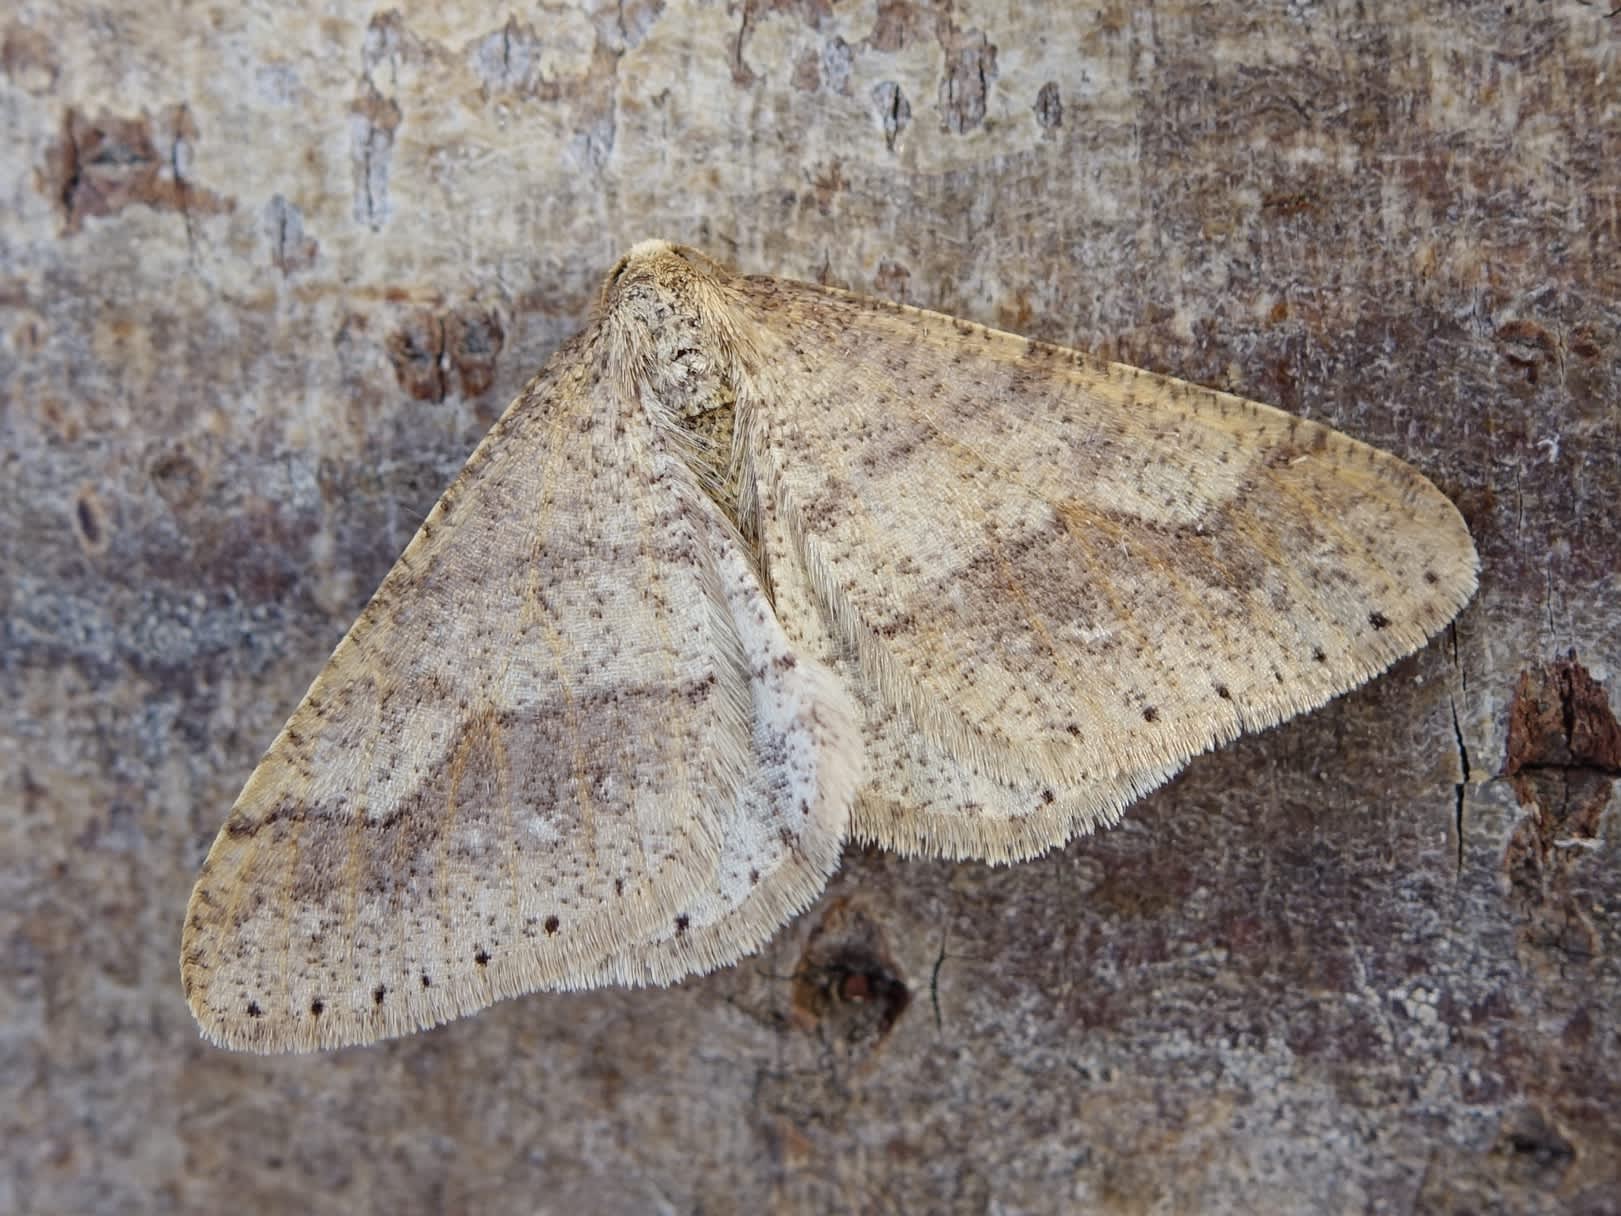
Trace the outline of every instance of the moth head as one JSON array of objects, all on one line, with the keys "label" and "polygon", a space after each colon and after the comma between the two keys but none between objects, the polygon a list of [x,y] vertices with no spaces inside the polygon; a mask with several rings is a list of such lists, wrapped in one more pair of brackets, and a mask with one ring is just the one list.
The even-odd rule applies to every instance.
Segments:
[{"label": "moth head", "polygon": [[607,275],[599,302],[599,322],[607,337],[610,366],[627,389],[647,394],[663,409],[685,421],[730,405],[740,361],[748,361],[747,344],[737,326],[732,273],[697,251],[657,239],[636,244]]}]

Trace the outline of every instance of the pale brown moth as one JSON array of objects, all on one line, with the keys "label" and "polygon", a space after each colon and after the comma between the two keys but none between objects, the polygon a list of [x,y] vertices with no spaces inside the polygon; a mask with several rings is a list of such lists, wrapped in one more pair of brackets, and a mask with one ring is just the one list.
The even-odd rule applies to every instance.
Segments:
[{"label": "pale brown moth", "polygon": [[1476,554],[1450,501],[1409,465],[1325,427],[1243,399],[943,316],[792,281],[734,275],[692,250],[646,241],[613,268],[588,328],[561,348],[494,426],[426,520],[248,781],[206,860],[187,909],[182,946],[184,993],[209,1040],[257,1052],[328,1048],[410,1033],[530,990],[669,983],[750,954],[821,891],[850,837],[912,854],[1011,862],[1104,824],[1208,748],[1324,703],[1414,650],[1458,613],[1476,588]]}]

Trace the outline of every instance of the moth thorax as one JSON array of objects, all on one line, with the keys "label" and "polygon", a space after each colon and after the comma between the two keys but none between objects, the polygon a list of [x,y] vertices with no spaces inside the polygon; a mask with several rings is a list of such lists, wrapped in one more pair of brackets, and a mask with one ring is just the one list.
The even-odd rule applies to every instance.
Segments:
[{"label": "moth thorax", "polygon": [[735,446],[735,393],[728,367],[710,350],[695,342],[689,346],[673,346],[658,363],[649,387],[671,423],[691,441],[683,445],[685,458],[697,475],[701,485],[728,517],[736,521],[740,494]]},{"label": "moth thorax", "polygon": [[653,336],[654,356],[649,369],[650,386],[662,406],[677,419],[684,422],[720,407],[723,397],[728,405],[730,396],[725,383],[725,361],[712,336],[707,334],[691,319],[677,315],[666,316]]},{"label": "moth thorax", "polygon": [[712,337],[689,318],[668,313],[653,334],[654,356],[647,373],[647,388],[667,420],[690,434],[701,453],[718,467],[730,462],[732,447],[732,415],[735,396],[730,379],[730,366]]}]

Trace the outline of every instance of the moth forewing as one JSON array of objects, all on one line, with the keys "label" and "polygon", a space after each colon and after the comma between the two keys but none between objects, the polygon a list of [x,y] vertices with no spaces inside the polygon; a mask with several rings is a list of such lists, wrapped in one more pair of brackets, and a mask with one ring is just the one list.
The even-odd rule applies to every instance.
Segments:
[{"label": "moth forewing", "polygon": [[[770,660],[782,657],[749,556],[646,401],[615,377],[600,324],[566,345],[512,406],[431,514],[250,779],[209,855],[188,907],[181,966],[188,999],[206,1035],[225,1046],[266,1051],[326,1048],[408,1033],[522,992],[652,978],[665,981],[729,956],[725,946],[667,950],[656,968],[643,957],[703,909],[705,934],[756,943],[821,889],[845,834],[860,746],[841,690],[808,660],[802,670],[778,673]],[[733,824],[740,807],[777,828],[769,856],[745,857]],[[751,889],[717,909],[713,897],[742,863]]]}]

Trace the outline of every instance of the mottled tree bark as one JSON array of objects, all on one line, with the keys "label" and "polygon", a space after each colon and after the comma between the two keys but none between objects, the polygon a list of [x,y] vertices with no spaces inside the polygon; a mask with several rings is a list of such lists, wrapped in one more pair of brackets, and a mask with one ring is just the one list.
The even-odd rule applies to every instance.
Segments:
[{"label": "mottled tree bark", "polygon": [[[0,954],[0,1208],[9,1211],[1171,1211],[1196,1209],[1606,1212],[1621,1209],[1621,883],[1614,804],[1621,472],[1621,146],[1615,100],[1621,22],[1601,4],[1112,3],[1084,12],[1036,4],[763,0],[478,6],[193,8],[24,1],[0,18],[0,189],[1,548]],[[533,997],[389,1046],[319,1058],[235,1057],[199,1043],[177,982],[179,920],[196,867],[242,780],[440,489],[521,383],[586,314],[600,274],[639,237],[682,239],[749,270],[820,280],[948,311],[1241,393],[1329,423],[1411,461],[1458,501],[1481,546],[1482,592],[1451,631],[1381,680],[1317,713],[1201,760],[1112,830],[1016,868],[909,861],[852,848],[828,895],[757,960],[669,991]]]}]

